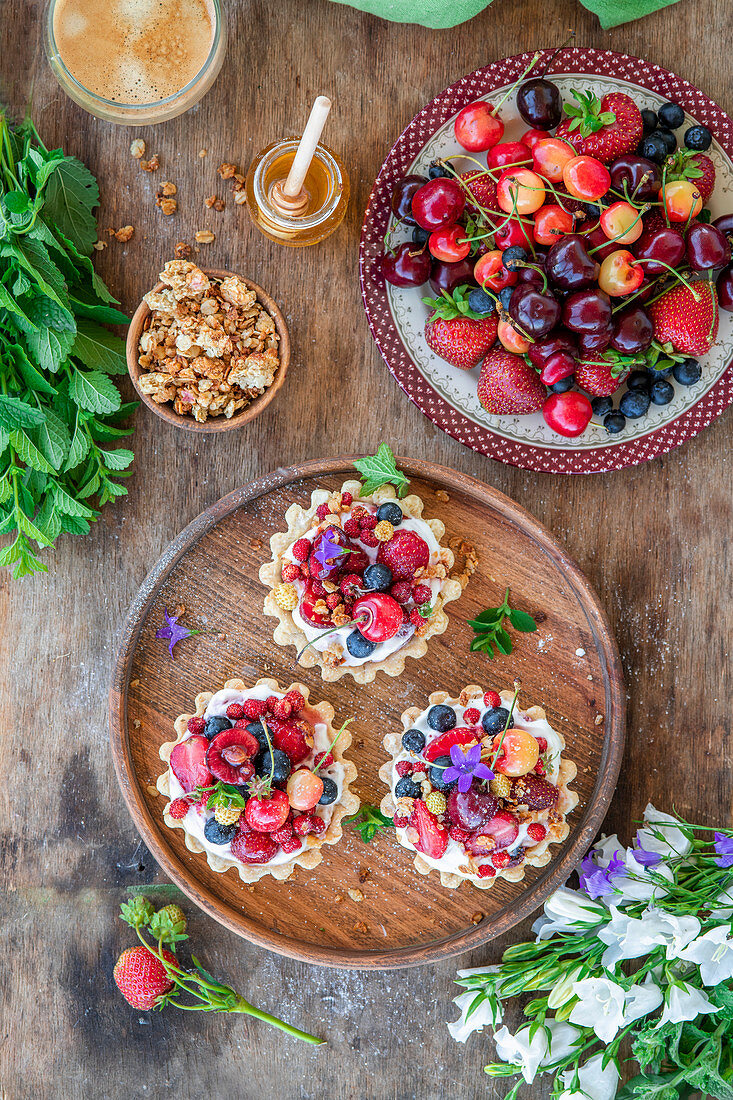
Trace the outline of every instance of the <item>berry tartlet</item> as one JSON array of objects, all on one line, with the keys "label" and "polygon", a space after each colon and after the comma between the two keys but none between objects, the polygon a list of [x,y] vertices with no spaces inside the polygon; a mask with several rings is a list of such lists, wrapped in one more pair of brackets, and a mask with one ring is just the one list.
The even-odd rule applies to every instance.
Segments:
[{"label": "berry tartlet", "polygon": [[515,883],[524,877],[526,866],[544,867],[552,857],[548,845],[563,842],[570,832],[565,818],[578,803],[578,795],[567,788],[578,772],[574,762],[562,758],[565,738],[550,726],[542,707],[518,708],[509,692],[487,692],[475,685],[467,686],[456,701],[441,691],[429,695],[429,709],[410,708],[402,714],[403,734],[389,733],[382,742],[392,757],[378,772],[390,791],[381,802],[381,811],[393,819],[400,844],[415,853],[414,866],[422,875],[438,870],[442,886],[455,889],[466,880],[485,890],[502,877]]},{"label": "berry tartlet", "polygon": [[476,565],[472,549],[462,547],[468,558],[462,576],[450,576],[455,560],[452,549],[441,544],[446,529],[440,520],[423,518],[423,501],[413,493],[398,501],[393,486],[384,485],[361,498],[359,481],[345,481],[340,492],[313,490],[308,510],[295,503],[286,510],[287,531],[274,534],[270,540],[272,559],[260,568],[260,580],[270,588],[264,602],[265,614],[280,619],[273,636],[278,645],[296,647],[300,664],[306,667],[320,666],[323,681],[334,682],[349,673],[358,683],[370,683],[379,670],[396,677],[403,673],[407,657],[420,658],[426,653],[429,638],[445,631],[449,623],[444,606],[459,597]]},{"label": "berry tartlet", "polygon": [[176,740],[162,745],[159,754],[169,767],[157,780],[158,790],[169,799],[163,817],[169,828],[182,828],[188,850],[205,854],[212,871],[223,872],[234,866],[243,882],[252,883],[267,875],[283,881],[291,876],[296,865],[313,870],[322,860],[321,845],[337,843],[342,835],[342,817],[356,813],[361,803],[348,788],[357,776],[356,766],[342,755],[351,743],[351,734],[345,730],[338,735],[331,726],[335,710],[326,702],[310,705],[308,688],[298,682],[283,692],[274,679],[259,679],[251,688],[236,678],[215,693],[204,691],[195,697],[195,714],[181,714],[175,721]]}]

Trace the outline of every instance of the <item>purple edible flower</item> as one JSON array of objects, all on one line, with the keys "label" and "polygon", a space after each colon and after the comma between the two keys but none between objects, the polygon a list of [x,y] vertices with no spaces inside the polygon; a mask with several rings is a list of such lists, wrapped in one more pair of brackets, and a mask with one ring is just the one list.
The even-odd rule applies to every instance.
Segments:
[{"label": "purple edible flower", "polygon": [[625,862],[620,856],[619,850],[615,851],[609,863],[606,872],[609,878],[618,877],[626,877],[627,873]]},{"label": "purple edible flower", "polygon": [[481,746],[477,744],[467,750],[465,754],[459,745],[454,745],[450,747],[451,766],[444,770],[444,780],[449,783],[457,780],[459,792],[465,793],[469,790],[474,777],[491,781],[494,777],[494,772],[485,764],[481,760]]},{"label": "purple edible flower", "polygon": [[318,549],[314,552],[313,557],[322,566],[321,577],[325,576],[332,566],[332,564],[348,552],[348,550],[338,544],[333,535],[327,531],[322,537]]},{"label": "purple edible flower", "polygon": [[733,838],[722,833],[715,832],[714,837],[714,846],[718,857],[714,862],[721,868],[726,868],[733,867]]},{"label": "purple edible flower", "polygon": [[662,862],[663,856],[659,853],[646,850],[640,845],[637,833],[636,844],[638,846],[632,849],[632,854],[638,863],[645,867],[656,867]]},{"label": "purple edible flower", "polygon": [[597,866],[593,853],[589,853],[582,861],[579,874],[580,884],[592,900],[615,893],[617,889],[610,883],[609,869],[603,869]]},{"label": "purple edible flower", "polygon": [[169,651],[172,658],[174,658],[174,646],[179,642],[193,635],[201,633],[199,630],[194,630],[181,626],[178,622],[179,615],[170,616],[165,608],[164,615],[166,621],[166,625],[158,629],[155,636],[159,639],[169,639]]}]

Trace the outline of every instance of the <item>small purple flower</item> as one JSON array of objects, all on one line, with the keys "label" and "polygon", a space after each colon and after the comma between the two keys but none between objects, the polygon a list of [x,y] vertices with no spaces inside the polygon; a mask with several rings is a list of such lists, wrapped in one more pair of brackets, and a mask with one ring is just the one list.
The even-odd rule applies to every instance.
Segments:
[{"label": "small purple flower", "polygon": [[318,549],[314,552],[313,557],[322,566],[321,577],[326,575],[335,561],[337,561],[349,551],[338,543],[333,535],[327,531],[322,537]]},{"label": "small purple flower", "polygon": [[643,866],[653,868],[658,866],[663,861],[663,856],[659,853],[646,850],[639,844],[638,833],[635,843],[638,846],[632,849],[632,853],[637,862]]},{"label": "small purple flower", "polygon": [[615,893],[616,889],[610,881],[609,869],[602,869],[596,864],[593,853],[589,853],[582,861],[579,874],[580,884],[592,900]]},{"label": "small purple flower", "polygon": [[470,789],[473,777],[481,779],[490,780],[494,779],[494,772],[485,764],[481,760],[481,746],[477,744],[467,750],[465,754],[459,745],[453,745],[450,749],[450,755],[453,766],[446,768],[444,772],[444,778],[447,783],[458,780],[458,788],[461,793],[465,793]]},{"label": "small purple flower", "polygon": [[170,616],[165,608],[164,615],[167,624],[156,631],[156,638],[169,640],[169,651],[172,658],[174,658],[174,646],[179,642],[193,635],[201,633],[199,630],[193,630],[182,626],[177,622],[179,615]]},{"label": "small purple flower", "polygon": [[615,851],[609,863],[606,872],[609,878],[618,877],[627,877],[627,870],[625,862],[620,856],[619,850]]},{"label": "small purple flower", "polygon": [[718,832],[714,833],[714,846],[718,857],[714,862],[721,868],[726,868],[733,867],[733,837]]}]

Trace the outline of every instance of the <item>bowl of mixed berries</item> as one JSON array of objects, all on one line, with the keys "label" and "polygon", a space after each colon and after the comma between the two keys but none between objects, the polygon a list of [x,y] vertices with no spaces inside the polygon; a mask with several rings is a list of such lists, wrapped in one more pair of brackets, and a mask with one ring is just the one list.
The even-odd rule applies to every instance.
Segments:
[{"label": "bowl of mixed berries", "polygon": [[[697,123],[681,103],[613,76],[576,76],[563,57],[532,58],[518,79],[487,99],[470,94],[497,77],[493,66],[465,78],[422,112],[441,123],[417,155],[404,134],[383,167],[367,216],[362,244],[362,286],[374,333],[389,366],[428,415],[469,445],[477,446],[476,424],[531,446],[591,448],[634,440],[672,423],[722,378],[733,353],[732,212],[724,208],[733,168],[710,126]],[[375,208],[388,195],[386,245],[375,240],[379,220]],[[436,398],[442,398],[451,414],[436,419]],[[462,412],[474,431],[460,434]],[[386,296],[387,316],[374,308]],[[565,73],[546,75],[550,62]],[[597,52],[570,50],[570,56]]]}]

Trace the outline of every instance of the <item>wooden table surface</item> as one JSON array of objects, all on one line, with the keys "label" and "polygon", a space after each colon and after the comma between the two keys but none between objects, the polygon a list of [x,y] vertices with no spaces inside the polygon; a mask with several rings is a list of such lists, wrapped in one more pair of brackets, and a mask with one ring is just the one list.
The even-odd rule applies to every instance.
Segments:
[{"label": "wooden table surface", "polygon": [[[166,882],[134,831],[117,786],[107,742],[107,688],[118,632],[132,596],[169,540],[201,510],[247,479],[297,460],[375,448],[382,437],[406,454],[444,463],[488,481],[529,509],[561,539],[595,585],[616,632],[627,677],[630,722],[626,759],[607,824],[626,838],[648,799],[708,823],[729,821],[732,796],[728,644],[732,635],[730,411],[687,445],[659,460],[615,474],[556,478],[508,468],[469,451],[433,427],[396,387],[372,341],[361,305],[357,275],[359,229],[371,183],[391,143],[423,104],[464,73],[502,56],[559,42],[574,25],[579,43],[646,57],[692,81],[733,115],[726,0],[687,0],[608,34],[575,0],[498,0],[476,19],[450,32],[394,25],[323,0],[229,0],[230,50],[219,80],[197,109],[141,135],[162,162],[157,175],[143,173],[128,151],[135,133],[86,116],[57,88],[42,54],[39,0],[5,0],[0,6],[0,98],[21,114],[32,96],[33,116],[43,139],[83,158],[101,181],[100,227],[134,224],[136,236],[126,245],[112,241],[97,266],[130,313],[177,242],[210,227],[217,239],[200,251],[201,263],[240,271],[259,281],[278,300],[291,326],[293,357],[285,388],[267,412],[240,432],[202,439],[169,427],[142,408],[137,416],[130,496],[105,511],[90,537],[61,539],[48,575],[19,582],[0,579],[0,791],[3,877],[0,886],[0,1095],[6,1100],[54,1098],[242,1097],[371,1100],[502,1097],[508,1086],[484,1077],[491,1045],[479,1036],[459,1047],[447,1035],[455,968],[497,959],[499,944],[443,965],[381,974],[315,969],[256,949],[188,907],[196,949],[208,966],[256,1003],[328,1038],[329,1046],[316,1052],[248,1020],[137,1012],[125,1006],[111,980],[113,961],[133,935],[115,916],[128,887]],[[204,197],[225,191],[214,170],[224,159],[246,165],[258,148],[298,127],[317,93],[329,93],[336,102],[326,139],[350,167],[353,191],[347,222],[328,242],[303,252],[281,248],[258,235],[241,206],[207,212]],[[179,213],[166,219],[154,205],[155,190],[165,178],[179,185]],[[530,1095],[547,1097],[537,1082]]]}]

